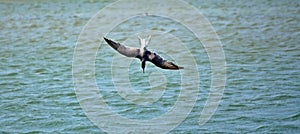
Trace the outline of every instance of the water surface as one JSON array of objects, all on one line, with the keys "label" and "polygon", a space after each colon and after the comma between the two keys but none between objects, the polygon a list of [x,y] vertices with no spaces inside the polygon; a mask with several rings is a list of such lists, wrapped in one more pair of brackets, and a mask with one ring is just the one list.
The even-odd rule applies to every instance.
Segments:
[{"label": "water surface", "polygon": [[[211,22],[222,42],[227,64],[227,83],[221,103],[213,117],[203,126],[198,125],[199,116],[207,97],[210,84],[210,64],[204,49],[195,50],[191,48],[198,48],[199,41],[189,38],[185,39],[191,42],[190,48],[194,54],[201,56],[197,61],[200,77],[200,94],[194,108],[186,120],[169,133],[234,133],[239,132],[246,133],[250,132],[261,133],[300,133],[300,83],[300,48],[299,44],[300,24],[300,2],[295,0],[279,1],[186,1],[196,7]],[[18,2],[0,2],[0,26],[1,30],[0,43],[0,114],[0,132],[14,133],[29,132],[51,133],[55,132],[68,133],[105,133],[88,119],[77,101],[72,80],[72,61],[74,48],[80,32],[83,27],[94,14],[109,3],[109,1],[91,1],[78,2],[70,1],[62,1],[48,2],[40,1]],[[168,90],[167,95],[149,107],[138,107],[128,103],[123,103],[122,98],[118,97],[111,87],[112,81],[106,72],[111,69],[104,64],[110,60],[115,51],[104,45],[99,50],[96,62],[97,85],[110,90],[102,91],[112,107],[121,114],[129,118],[142,119],[152,118],[165,112],[172,107],[180,89],[178,89],[178,79],[166,76],[169,81],[167,87],[174,90]],[[135,26],[149,24],[155,27],[151,19],[140,22],[133,19],[115,29],[109,36],[115,39],[123,41],[131,28],[128,26]],[[181,36],[180,27],[168,20],[162,20],[159,30]],[[143,77],[139,69],[139,62],[134,60],[131,64],[130,76]],[[136,90],[140,92],[146,92],[148,88],[139,88],[140,83],[145,83],[134,78],[130,77]],[[147,76],[159,69],[149,65],[147,69]],[[149,86],[148,82],[141,87]],[[165,53],[164,57],[171,58]],[[171,75],[178,76],[175,72]],[[131,116],[135,113],[139,116]]]}]

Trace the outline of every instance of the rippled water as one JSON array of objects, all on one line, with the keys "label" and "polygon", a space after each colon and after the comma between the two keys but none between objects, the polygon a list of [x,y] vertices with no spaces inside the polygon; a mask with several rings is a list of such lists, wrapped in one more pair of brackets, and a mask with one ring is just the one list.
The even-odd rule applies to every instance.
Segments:
[{"label": "rippled water", "polygon": [[[227,65],[227,83],[221,103],[212,118],[203,126],[198,125],[199,116],[206,100],[210,84],[210,66],[208,58],[203,48],[199,50],[193,50],[193,45],[189,46],[192,51],[202,57],[197,60],[200,77],[200,94],[194,108],[186,120],[169,133],[202,133],[209,132],[234,133],[239,132],[246,133],[250,132],[257,133],[300,133],[300,126],[300,47],[299,43],[300,27],[300,2],[295,0],[279,1],[188,1],[188,3],[198,8],[213,25],[223,44]],[[45,2],[41,1],[21,2],[0,2],[0,26],[1,30],[0,43],[0,101],[0,133],[40,132],[44,133],[48,132],[75,133],[105,133],[88,119],[77,101],[72,78],[72,58],[77,39],[81,30],[91,17],[102,8],[111,2],[105,1],[98,2],[92,0],[79,2],[69,1]],[[104,64],[110,61],[114,51],[108,47],[102,46],[99,50],[96,61],[96,71],[97,83],[99,87],[107,88],[108,90],[101,91],[108,100],[108,104],[122,115],[133,119],[148,119],[156,116],[171,108],[179,91],[177,83],[178,79],[166,76],[169,81],[167,95],[149,107],[139,107],[126,103],[122,103],[122,98],[118,97],[111,87],[112,82],[107,72],[111,69]],[[139,69],[139,61],[133,61],[130,66],[130,80],[139,92],[146,92],[148,88],[139,88],[139,84],[145,83],[131,76],[143,77]],[[132,31],[123,32],[123,30],[139,24],[134,19],[118,27],[109,36],[121,41]],[[181,36],[180,27],[168,20],[162,20],[163,24],[157,30]],[[159,70],[149,64],[145,76],[151,76],[151,72]],[[186,40],[197,45],[198,41],[186,36]],[[142,22],[146,24],[154,20],[150,19]],[[171,75],[178,76],[175,71]],[[164,57],[171,58],[164,53]],[[150,23],[154,27],[158,25]],[[146,82],[145,87],[149,86]]]}]

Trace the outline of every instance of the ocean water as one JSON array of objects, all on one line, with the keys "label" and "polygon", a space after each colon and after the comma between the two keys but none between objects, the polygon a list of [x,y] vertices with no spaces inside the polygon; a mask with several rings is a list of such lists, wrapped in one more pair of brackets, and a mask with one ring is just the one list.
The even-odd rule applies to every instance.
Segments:
[{"label": "ocean water", "polygon": [[[109,38],[138,47],[138,40],[134,38],[135,31],[144,30],[143,34],[147,34],[147,29],[161,32],[167,36],[171,34],[182,38],[183,42],[188,43],[187,47],[192,55],[198,55],[195,59],[199,76],[199,94],[196,103],[186,119],[168,133],[300,133],[300,47],[299,43],[300,31],[300,2],[296,0],[278,1],[225,1],[221,0],[205,1],[187,0],[188,4],[192,5],[210,21],[220,40],[226,57],[226,86],[220,103],[216,111],[208,122],[202,126],[198,124],[199,117],[209,94],[211,79],[211,67],[208,55],[199,41],[181,25],[167,18],[147,17],[136,17],[126,21],[112,29],[107,35]],[[105,133],[104,129],[99,128],[86,114],[78,100],[74,88],[72,67],[74,52],[81,31],[92,17],[102,8],[112,3],[112,1],[96,1],[92,0],[80,1],[0,1],[0,26],[1,30],[0,45],[0,133]],[[112,66],[111,61],[125,58],[120,56],[110,48],[99,38],[99,46],[95,60],[95,76],[97,85],[101,94],[113,111],[126,118],[141,120],[151,119],[169,111],[175,105],[180,92],[181,73],[177,71],[164,71],[148,63],[144,75],[140,69],[140,64],[138,60],[132,60],[129,64],[128,76],[132,89],[140,93],[147,93],[151,85],[160,91],[166,88],[161,98],[148,105],[136,105],[123,98],[115,91],[114,87],[117,82],[126,83],[121,74],[111,72],[121,70],[118,65]],[[154,50],[163,57],[174,61],[176,54],[186,55],[175,50],[165,51],[169,46],[150,46],[149,50]],[[152,35],[151,45],[159,42],[160,36]],[[198,83],[187,77],[187,80],[191,82],[189,86],[194,86],[193,83]],[[122,130],[115,130],[121,133],[125,130],[131,128],[125,126]],[[157,77],[162,78],[155,83],[151,82]],[[126,40],[129,35],[133,40]],[[148,125],[141,129],[148,129]],[[151,100],[152,98],[142,98]]]}]

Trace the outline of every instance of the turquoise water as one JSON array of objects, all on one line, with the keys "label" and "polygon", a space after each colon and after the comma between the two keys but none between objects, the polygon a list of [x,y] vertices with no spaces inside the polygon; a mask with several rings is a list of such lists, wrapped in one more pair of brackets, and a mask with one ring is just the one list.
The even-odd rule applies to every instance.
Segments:
[{"label": "turquoise water", "polygon": [[[210,63],[203,47],[193,51],[193,47],[198,46],[199,42],[193,38],[186,37],[182,40],[191,41],[190,49],[202,58],[196,59],[200,76],[200,94],[194,108],[185,121],[169,133],[172,133],[283,133],[300,133],[300,126],[300,48],[299,44],[300,26],[300,1],[281,1],[188,1],[188,3],[196,7],[212,24],[222,42],[227,64],[227,77],[226,88],[221,102],[217,110],[210,120],[203,126],[198,126],[198,121],[201,111],[206,100],[210,84]],[[110,3],[109,1],[66,1],[46,2],[40,1],[18,2],[5,1],[0,3],[0,26],[1,30],[0,43],[0,101],[0,133],[29,133],[33,132],[42,133],[58,132],[63,133],[105,133],[89,120],[77,101],[72,78],[72,61],[76,42],[83,27],[95,13]],[[96,79],[98,86],[108,89],[101,91],[110,106],[122,116],[135,119],[149,119],[161,114],[172,108],[178,95],[179,89],[177,84],[180,80],[170,76],[179,76],[178,72],[167,73],[161,70],[168,80],[166,96],[149,106],[141,107],[124,102],[112,88],[112,80],[107,72],[112,68],[106,67],[115,51],[104,45],[99,50],[96,60]],[[108,36],[117,40],[123,41],[130,32],[134,32],[130,26],[134,26],[138,29],[144,24],[149,24],[151,28],[180,36],[184,36],[181,27],[167,20],[162,20],[162,25],[153,24],[154,18],[139,23],[139,18],[135,18],[114,29]],[[146,93],[148,84],[136,78],[144,77],[159,69],[149,64],[145,74],[141,74],[138,60],[130,64],[130,79],[135,90]],[[161,53],[165,58],[172,59],[167,54]]]}]

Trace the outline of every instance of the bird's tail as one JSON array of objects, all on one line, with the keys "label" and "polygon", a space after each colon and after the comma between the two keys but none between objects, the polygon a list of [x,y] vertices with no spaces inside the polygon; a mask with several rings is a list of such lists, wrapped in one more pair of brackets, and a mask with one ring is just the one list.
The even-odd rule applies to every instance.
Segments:
[{"label": "bird's tail", "polygon": [[148,47],[146,46],[150,43],[151,35],[147,37],[149,38],[141,38],[138,34],[138,38],[140,42],[141,48],[142,49],[146,47]]}]

